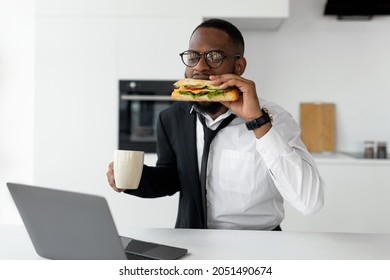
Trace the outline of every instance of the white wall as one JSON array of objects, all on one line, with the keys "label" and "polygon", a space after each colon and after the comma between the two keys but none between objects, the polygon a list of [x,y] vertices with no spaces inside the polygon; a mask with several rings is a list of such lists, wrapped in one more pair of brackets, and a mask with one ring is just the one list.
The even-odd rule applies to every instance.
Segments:
[{"label": "white wall", "polygon": [[4,183],[8,181],[15,181],[29,183],[33,182],[33,138],[34,116],[34,81],[35,19],[35,0],[0,0],[0,223],[10,223],[21,222]]},{"label": "white wall", "polygon": [[[1,141],[0,174],[2,197],[9,205],[3,182],[13,179],[42,185],[100,194],[107,197],[120,229],[129,225],[142,226],[173,226],[176,217],[177,197],[154,200],[139,199],[114,193],[107,186],[105,173],[113,152],[117,145],[117,79],[122,78],[180,78],[184,69],[176,55],[187,46],[189,34],[200,20],[198,14],[189,17],[178,14],[167,6],[147,12],[134,9],[130,11],[145,13],[141,16],[130,17],[123,15],[118,19],[114,16],[118,11],[115,5],[107,6],[108,1],[75,1],[37,1],[37,19],[33,19],[34,1],[4,1],[0,2],[1,22],[13,23],[16,18],[21,25],[16,25],[10,29],[1,24],[0,75]],[[316,101],[335,102],[337,107],[337,142],[339,150],[359,151],[365,138],[390,141],[390,131],[372,124],[385,123],[390,119],[390,113],[386,106],[390,89],[388,76],[390,65],[390,38],[388,34],[390,17],[375,18],[368,22],[341,22],[331,17],[322,16],[325,0],[292,0],[290,4],[290,16],[277,32],[264,32],[244,31],[247,45],[246,53],[249,63],[246,75],[257,83],[259,95],[281,104],[299,120],[299,102]],[[155,66],[142,51],[164,49],[165,56]],[[154,17],[163,8],[172,12],[164,16]],[[36,91],[34,96],[34,60],[36,56]],[[36,55],[31,54],[34,50],[34,26],[36,22]],[[152,37],[167,38],[152,45],[150,41]],[[2,216],[11,217],[11,211],[0,209]],[[74,8],[79,5],[81,11],[74,14]],[[154,158],[148,157],[147,162],[153,164]],[[57,9],[60,2],[65,9]],[[133,32],[126,32],[126,28],[133,28]],[[23,5],[24,9],[17,9],[18,5]]]}]

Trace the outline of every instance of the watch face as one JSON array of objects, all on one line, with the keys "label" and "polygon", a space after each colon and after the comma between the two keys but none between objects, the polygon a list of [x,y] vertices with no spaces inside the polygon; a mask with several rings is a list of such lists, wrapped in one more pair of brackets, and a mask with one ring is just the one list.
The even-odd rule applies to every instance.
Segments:
[{"label": "watch face", "polygon": [[267,114],[271,120],[272,123],[272,115],[267,108],[262,108],[263,113]]}]

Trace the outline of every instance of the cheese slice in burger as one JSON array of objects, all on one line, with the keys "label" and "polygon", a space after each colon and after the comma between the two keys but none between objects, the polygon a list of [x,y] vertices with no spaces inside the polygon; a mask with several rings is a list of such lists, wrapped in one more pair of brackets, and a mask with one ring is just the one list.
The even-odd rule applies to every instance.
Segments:
[{"label": "cheese slice in burger", "polygon": [[223,90],[211,84],[211,80],[203,80],[186,78],[178,81],[174,84],[176,88],[174,90],[171,95],[172,99],[180,101],[208,102],[236,101],[239,97],[239,90],[234,87]]}]

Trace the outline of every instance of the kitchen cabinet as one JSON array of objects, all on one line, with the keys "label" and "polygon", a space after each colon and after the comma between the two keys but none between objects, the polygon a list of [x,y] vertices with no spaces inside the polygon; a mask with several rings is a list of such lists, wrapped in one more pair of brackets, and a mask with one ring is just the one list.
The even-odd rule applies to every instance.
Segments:
[{"label": "kitchen cabinet", "polygon": [[104,160],[105,149],[111,149],[110,157],[116,144],[117,127],[116,120],[118,109],[117,101],[118,87],[116,73],[116,21],[111,18],[89,17],[39,17],[36,21],[36,88],[35,105],[35,135],[34,148],[35,152],[34,179],[37,184],[51,187],[72,186],[78,191],[97,192],[96,186],[102,184],[102,179],[96,174],[104,174],[107,164],[107,159]]},{"label": "kitchen cabinet", "polygon": [[125,17],[117,19],[117,38],[118,42],[117,53],[117,63],[118,75],[120,79],[158,79],[177,80],[184,77],[184,66],[178,54],[188,49],[188,44],[190,36],[194,28],[202,21],[201,17],[194,17]]},{"label": "kitchen cabinet", "polygon": [[285,19],[289,16],[289,0],[245,0],[241,1],[231,0],[202,0],[195,2],[188,0],[167,0],[163,1],[149,0],[131,0],[127,1],[111,0],[103,0],[99,1],[91,0],[67,1],[61,0],[37,0],[37,14],[41,16],[77,16],[144,17],[153,17],[157,18],[164,17],[181,17],[184,24],[188,18],[199,17],[200,19],[215,18],[223,18],[229,20],[243,30],[277,30]]},{"label": "kitchen cabinet", "polygon": [[341,154],[335,154],[333,155],[315,155],[319,170],[325,182],[325,203],[323,209],[314,215],[304,216],[294,209],[285,202],[286,217],[282,224],[283,230],[300,231],[341,232],[352,232],[381,233],[390,232],[390,222],[388,216],[390,212],[390,160],[366,159],[359,159]]},{"label": "kitchen cabinet", "polygon": [[[49,15],[52,16],[62,16],[66,15],[77,16],[97,16],[101,17],[114,16],[128,17],[135,16],[159,17],[162,16],[187,16],[200,15],[201,11],[194,6],[194,2],[190,0],[166,0],[162,1],[154,0],[98,0],[79,0],[75,1],[61,0],[36,0],[37,4],[37,14],[41,16]],[[194,8],[189,11],[188,7]]]},{"label": "kitchen cabinet", "polygon": [[215,0],[211,1],[203,0],[203,9],[202,16],[205,18],[222,18],[228,20],[234,24],[239,28],[243,30],[277,30],[285,19],[289,16],[289,0],[245,0],[241,1],[231,0]]}]

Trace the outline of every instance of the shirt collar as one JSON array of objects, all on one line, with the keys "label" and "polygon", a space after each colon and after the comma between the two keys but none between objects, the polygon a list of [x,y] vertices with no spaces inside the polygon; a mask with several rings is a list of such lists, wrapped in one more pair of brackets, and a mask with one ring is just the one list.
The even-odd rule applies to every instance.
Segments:
[{"label": "shirt collar", "polygon": [[232,114],[232,111],[229,109],[224,113],[214,120],[207,114],[202,112],[197,108],[196,104],[195,104],[191,106],[190,113],[194,113],[195,112],[204,116],[205,117],[207,126],[209,127],[219,123],[231,114]]}]

